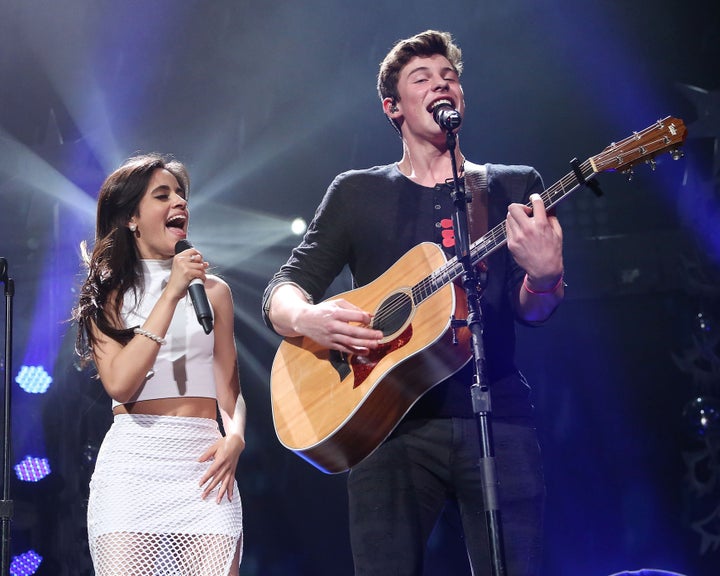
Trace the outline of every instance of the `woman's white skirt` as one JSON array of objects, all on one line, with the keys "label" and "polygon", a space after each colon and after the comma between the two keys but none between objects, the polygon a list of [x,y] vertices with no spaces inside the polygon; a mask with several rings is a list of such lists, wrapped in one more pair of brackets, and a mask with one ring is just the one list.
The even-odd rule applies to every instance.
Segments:
[{"label": "woman's white skirt", "polygon": [[88,509],[88,529],[89,545],[96,576],[160,576],[227,576],[238,545],[242,546],[242,506],[236,482],[231,503],[225,496],[220,504],[216,502],[217,488],[203,501],[199,481],[212,462],[198,462],[198,458],[221,437],[217,422],[203,418],[118,414],[101,445],[91,482]]}]

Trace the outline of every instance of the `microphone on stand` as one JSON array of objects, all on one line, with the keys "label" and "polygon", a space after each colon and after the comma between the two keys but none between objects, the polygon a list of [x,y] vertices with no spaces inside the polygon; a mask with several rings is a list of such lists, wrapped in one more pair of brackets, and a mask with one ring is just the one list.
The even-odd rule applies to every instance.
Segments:
[{"label": "microphone on stand", "polygon": [[[212,313],[203,282],[199,278],[195,278],[189,284],[188,289],[197,318],[205,333],[208,334],[213,330],[213,322]],[[192,244],[186,239],[178,241],[175,246],[175,255],[192,247]]]},{"label": "microphone on stand", "polygon": [[459,112],[453,108],[451,104],[446,100],[442,100],[435,105],[432,112],[434,121],[444,130],[447,132],[451,132],[457,129],[461,124],[462,118]]}]

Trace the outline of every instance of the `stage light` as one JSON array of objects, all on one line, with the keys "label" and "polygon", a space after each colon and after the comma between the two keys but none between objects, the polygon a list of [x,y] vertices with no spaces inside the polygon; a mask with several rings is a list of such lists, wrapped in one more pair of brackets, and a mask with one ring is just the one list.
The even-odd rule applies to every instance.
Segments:
[{"label": "stage light", "polygon": [[41,480],[51,473],[49,462],[46,458],[40,458],[34,457],[27,455],[22,461],[15,465],[14,469],[18,479],[25,482],[37,482]]},{"label": "stage light", "polygon": [[41,394],[46,392],[53,381],[53,379],[42,366],[30,366],[22,365],[16,377],[17,384],[25,391],[32,394]]},{"label": "stage light", "polygon": [[13,557],[10,567],[10,572],[11,576],[29,576],[35,574],[43,559],[39,554],[32,550],[30,550],[22,554]]},{"label": "stage light", "polygon": [[292,233],[299,236],[303,234],[307,228],[307,224],[303,218],[297,218],[292,221],[291,225],[291,229]]}]

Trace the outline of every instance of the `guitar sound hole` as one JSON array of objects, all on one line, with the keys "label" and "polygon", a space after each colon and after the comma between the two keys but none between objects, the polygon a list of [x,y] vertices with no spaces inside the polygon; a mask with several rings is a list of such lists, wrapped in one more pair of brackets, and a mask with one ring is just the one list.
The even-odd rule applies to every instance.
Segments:
[{"label": "guitar sound hole", "polygon": [[413,305],[412,300],[408,294],[402,292],[398,292],[393,294],[381,303],[374,316],[372,326],[374,329],[381,330],[385,338],[397,332],[406,325],[407,321],[411,314],[413,309]]}]

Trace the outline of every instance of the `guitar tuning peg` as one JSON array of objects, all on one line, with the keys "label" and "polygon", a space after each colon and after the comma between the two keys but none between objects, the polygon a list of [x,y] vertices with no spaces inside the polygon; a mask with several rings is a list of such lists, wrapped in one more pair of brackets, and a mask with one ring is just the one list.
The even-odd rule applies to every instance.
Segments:
[{"label": "guitar tuning peg", "polygon": [[678,148],[675,148],[670,151],[671,156],[673,160],[678,160],[684,156],[684,154],[682,150]]},{"label": "guitar tuning peg", "polygon": [[650,167],[652,171],[655,171],[657,166],[656,167],[656,162],[653,158],[649,158],[646,162]]},{"label": "guitar tuning peg", "polygon": [[622,174],[624,174],[628,182],[632,181],[634,174],[633,170],[632,169],[628,169],[622,172]]}]

